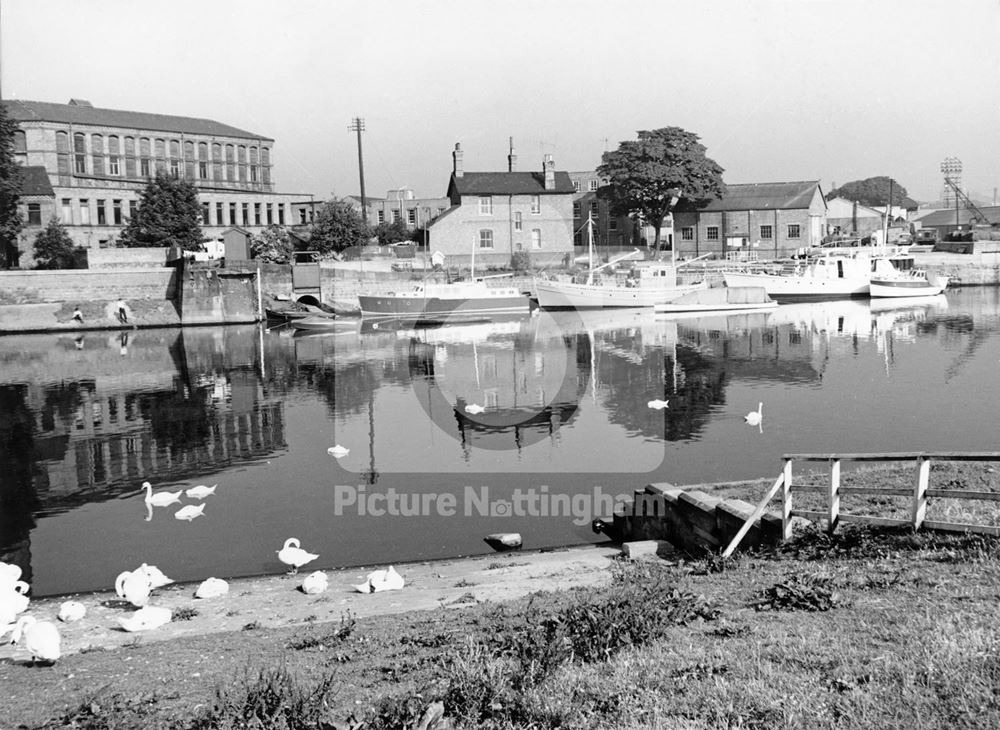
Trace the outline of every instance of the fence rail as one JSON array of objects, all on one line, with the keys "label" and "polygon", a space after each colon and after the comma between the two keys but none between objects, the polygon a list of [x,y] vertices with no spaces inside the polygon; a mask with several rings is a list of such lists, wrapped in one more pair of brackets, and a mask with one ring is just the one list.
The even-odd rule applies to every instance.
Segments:
[{"label": "fence rail", "polygon": [[[929,487],[931,461],[968,462],[1000,462],[1000,452],[896,452],[887,453],[787,454],[782,457],[784,461],[782,472],[723,552],[722,557],[728,557],[735,551],[751,527],[761,516],[780,491],[782,492],[782,537],[785,541],[791,537],[792,518],[798,516],[826,522],[828,532],[833,533],[840,522],[858,523],[880,526],[912,526],[915,531],[921,528],[1000,535],[1000,526],[950,522],[926,519],[927,498],[952,498],[976,501],[1000,502],[1000,492],[988,492],[965,489],[942,489]],[[898,462],[913,461],[916,466],[912,488],[886,487],[853,487],[841,486],[841,465],[843,461],[858,462]],[[857,494],[904,497],[910,497],[910,515],[908,519],[862,515],[840,512],[840,496]],[[827,462],[830,466],[830,480],[828,485],[794,485],[792,466],[794,461],[811,462]],[[826,494],[826,510],[793,509],[793,492]]]}]

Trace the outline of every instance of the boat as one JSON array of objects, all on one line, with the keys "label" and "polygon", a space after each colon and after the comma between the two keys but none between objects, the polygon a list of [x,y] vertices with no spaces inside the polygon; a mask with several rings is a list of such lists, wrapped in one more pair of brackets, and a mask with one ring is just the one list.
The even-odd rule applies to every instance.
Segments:
[{"label": "boat", "polygon": [[638,263],[623,273],[601,273],[602,269],[607,269],[639,252],[638,250],[625,254],[597,267],[593,266],[593,220],[588,215],[588,269],[582,281],[567,275],[547,279],[535,278],[534,289],[540,307],[544,309],[563,309],[651,307],[658,303],[695,291],[708,288],[708,283],[703,281],[686,285],[678,284],[678,267],[675,263],[659,262]]},{"label": "boat", "polygon": [[265,313],[268,320],[286,322],[297,319],[308,317],[312,314],[309,311],[288,309],[280,310],[269,308],[265,308]]},{"label": "boat", "polygon": [[492,280],[500,277],[487,276],[465,281],[444,283],[418,282],[408,290],[378,294],[358,294],[362,317],[395,318],[410,322],[420,323],[425,321],[437,323],[446,321],[450,318],[467,318],[499,315],[528,314],[530,310],[530,299],[514,285],[493,285]]},{"label": "boat", "polygon": [[312,315],[304,318],[292,320],[290,324],[297,331],[320,332],[329,332],[340,331],[356,328],[357,323],[357,319],[340,318],[332,316]]},{"label": "boat", "polygon": [[778,303],[770,298],[763,287],[732,287],[724,286],[695,291],[672,300],[655,304],[654,309],[655,314],[727,311],[762,310],[777,307]]},{"label": "boat", "polygon": [[875,261],[870,279],[870,296],[874,298],[899,297],[932,297],[942,293],[947,287],[949,280],[947,276],[939,275],[929,275],[923,269],[917,268],[914,257],[909,254],[899,254]]},{"label": "boat", "polygon": [[772,299],[822,299],[864,297],[870,296],[870,281],[874,258],[868,250],[859,249],[855,251],[825,252],[803,259],[777,261],[747,269],[724,271],[723,278],[727,287],[762,287]]}]

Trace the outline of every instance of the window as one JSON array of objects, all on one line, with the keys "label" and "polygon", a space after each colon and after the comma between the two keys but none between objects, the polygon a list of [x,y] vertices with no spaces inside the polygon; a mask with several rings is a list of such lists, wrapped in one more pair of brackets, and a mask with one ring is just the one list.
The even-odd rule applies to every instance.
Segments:
[{"label": "window", "polygon": [[226,164],[226,179],[230,181],[236,181],[235,158],[235,145],[229,144],[225,146]]},{"label": "window", "polygon": [[120,176],[120,142],[118,136],[110,136],[108,139],[108,174],[114,176]]},{"label": "window", "polygon": [[86,174],[86,144],[84,134],[80,133],[76,133],[73,140],[74,146],[74,170],[76,174]]},{"label": "window", "polygon": [[531,198],[531,214],[540,214],[540,196],[534,194]]},{"label": "window", "polygon": [[299,211],[300,224],[305,224],[307,221],[307,212],[305,208],[301,208]]},{"label": "window", "polygon": [[237,221],[237,207],[236,203],[229,203],[229,225],[236,225]]},{"label": "window", "polygon": [[377,211],[377,224],[385,224],[385,212],[382,208]]},{"label": "window", "polygon": [[105,204],[105,200],[101,199],[96,200],[97,212],[97,225],[106,225],[107,221]]},{"label": "window", "polygon": [[208,179],[208,163],[204,161],[198,161],[198,175],[200,179]]},{"label": "window", "polygon": [[27,203],[27,225],[41,225],[41,203]]},{"label": "window", "polygon": [[92,173],[96,175],[104,175],[104,158],[103,154],[104,150],[103,137],[98,134],[93,134],[91,138],[91,149],[93,165]]},{"label": "window", "polygon": [[154,139],[154,155],[155,159],[154,166],[156,172],[162,173],[166,172],[166,143],[164,139]]},{"label": "window", "polygon": [[134,218],[137,214],[137,200],[129,200],[129,212],[130,218]]},{"label": "window", "polygon": [[140,175],[143,177],[151,177],[151,143],[149,138],[140,138]]},{"label": "window", "polygon": [[531,230],[531,245],[532,249],[539,249],[542,247],[541,230],[536,228]]},{"label": "window", "polygon": [[479,247],[482,249],[493,249],[493,231],[489,229],[482,229],[479,233]]},{"label": "window", "polygon": [[216,209],[216,224],[221,226],[224,222],[224,207],[223,203],[217,202],[215,207]]},{"label": "window", "polygon": [[599,203],[595,201],[590,203],[590,214],[595,220],[599,218]]},{"label": "window", "polygon": [[285,208],[283,204],[278,204],[278,225],[285,225]]},{"label": "window", "polygon": [[416,208],[410,208],[406,210],[407,216],[407,223],[411,225],[416,225],[416,215],[417,211]]},{"label": "window", "polygon": [[210,204],[207,202],[203,202],[201,205],[201,221],[202,225],[209,225],[210,211]]},{"label": "window", "polygon": [[254,219],[255,225],[260,226],[262,222],[262,207],[260,203],[254,203]]},{"label": "window", "polygon": [[258,148],[254,147],[250,147],[250,181],[253,183],[257,183],[259,178],[258,155]]},{"label": "window", "polygon": [[243,203],[241,207],[242,217],[242,223],[244,226],[249,225],[250,216],[248,203]]},{"label": "window", "polygon": [[574,218],[580,218],[582,215],[582,205],[580,201],[575,201],[573,204],[573,214]]},{"label": "window", "polygon": [[212,157],[213,179],[218,180],[223,180],[222,152],[222,147],[220,143],[213,143],[212,148]]},{"label": "window", "polygon": [[592,179],[588,181],[588,191],[593,192],[597,191],[600,182],[596,179]]},{"label": "window", "polygon": [[681,227],[681,240],[686,241],[694,241],[694,231],[693,227]]},{"label": "window", "polygon": [[788,224],[788,238],[800,238],[800,224]]},{"label": "window", "polygon": [[397,209],[393,209],[391,212],[392,223],[398,223],[400,220],[400,211]]},{"label": "window", "polygon": [[70,138],[68,133],[64,131],[57,131],[56,136],[57,166],[57,170],[61,181],[65,183],[67,178],[71,173]]},{"label": "window", "polygon": [[583,246],[583,237],[581,232],[574,233],[574,246]]},{"label": "window", "polygon": [[522,220],[522,212],[515,212],[514,217],[514,231],[522,231],[523,227]]},{"label": "window", "polygon": [[574,180],[573,183],[574,191],[579,193],[580,189],[580,181],[578,180]]},{"label": "window", "polygon": [[170,173],[172,177],[176,178],[180,177],[180,161],[175,158],[170,159]]},{"label": "window", "polygon": [[706,240],[719,240],[719,227],[715,226],[708,226],[706,229]]},{"label": "window", "polygon": [[13,149],[14,153],[26,153],[26,138],[24,130],[16,130],[14,134],[14,145]]},{"label": "window", "polygon": [[80,199],[79,203],[80,205],[80,217],[81,225],[90,225],[90,218],[89,199]]},{"label": "window", "polygon": [[266,184],[270,184],[270,153],[269,148],[261,148],[262,183]]},{"label": "window", "polygon": [[266,203],[266,219],[267,225],[273,225],[273,203]]},{"label": "window", "polygon": [[136,175],[136,152],[135,141],[133,137],[125,137],[125,176],[133,179]]},{"label": "window", "polygon": [[492,215],[493,211],[493,202],[491,196],[479,196],[479,215]]},{"label": "window", "polygon": [[608,229],[612,231],[618,231],[618,218],[610,218],[608,222]]},{"label": "window", "polygon": [[760,239],[773,239],[773,229],[771,225],[760,225]]},{"label": "window", "polygon": [[115,225],[121,225],[123,221],[122,205],[122,201],[117,199],[113,201],[113,221]]},{"label": "window", "polygon": [[61,199],[61,222],[66,225],[71,225],[73,220],[72,211],[72,203],[71,199]]}]

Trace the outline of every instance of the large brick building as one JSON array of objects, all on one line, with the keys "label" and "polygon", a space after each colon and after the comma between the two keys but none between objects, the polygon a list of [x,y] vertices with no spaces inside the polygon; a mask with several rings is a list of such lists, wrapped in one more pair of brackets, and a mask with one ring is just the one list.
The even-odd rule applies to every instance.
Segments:
[{"label": "large brick building", "polygon": [[27,224],[18,242],[23,266],[30,265],[32,240],[53,216],[61,222],[77,244],[91,249],[111,245],[137,207],[141,191],[158,171],[191,180],[197,187],[202,210],[203,231],[207,239],[221,240],[222,231],[236,225],[255,233],[270,224],[287,225],[306,222],[301,212],[309,196],[277,193],[274,185],[273,139],[211,120],[140,112],[97,108],[82,99],[63,104],[5,99],[6,112],[20,126],[15,139],[15,158],[24,167],[27,186],[23,191],[22,213]]}]

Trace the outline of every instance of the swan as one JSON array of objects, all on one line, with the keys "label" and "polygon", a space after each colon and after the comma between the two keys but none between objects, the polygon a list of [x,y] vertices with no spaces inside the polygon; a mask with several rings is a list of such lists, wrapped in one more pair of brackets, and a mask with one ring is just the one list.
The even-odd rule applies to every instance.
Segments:
[{"label": "swan", "polygon": [[172,493],[164,491],[153,494],[151,482],[145,481],[142,486],[146,493],[145,501],[155,506],[166,506],[180,501],[181,490]]},{"label": "swan", "polygon": [[466,406],[465,407],[465,411],[469,413],[474,415],[483,413],[485,411],[485,407],[477,404],[471,404]]},{"label": "swan", "polygon": [[0,614],[17,614],[26,610],[30,602],[30,598],[26,594],[30,587],[26,582],[18,580],[8,585],[0,585]]},{"label": "swan", "polygon": [[229,584],[224,580],[213,577],[210,577],[201,583],[197,589],[195,595],[196,598],[203,599],[216,598],[228,594],[229,590]]},{"label": "swan", "polygon": [[163,607],[145,606],[127,617],[119,617],[118,622],[125,631],[130,632],[134,632],[153,629],[157,628],[171,621],[172,615],[171,610]]},{"label": "swan", "polygon": [[394,567],[391,566],[386,569],[373,571],[367,575],[365,583],[353,586],[356,591],[363,593],[371,593],[390,590],[397,590],[403,588],[405,584],[403,577],[395,571]]},{"label": "swan", "polygon": [[60,606],[58,614],[58,620],[65,622],[72,622],[80,620],[86,615],[86,608],[80,601],[64,601]]},{"label": "swan", "polygon": [[744,418],[745,422],[750,425],[760,425],[762,421],[762,402],[759,402],[757,410],[749,412]]},{"label": "swan", "polygon": [[349,449],[338,444],[333,447],[328,448],[327,453],[334,457],[338,459],[342,458],[348,455]]},{"label": "swan", "polygon": [[328,587],[328,577],[323,571],[316,571],[306,576],[301,585],[302,591],[307,594],[317,594],[325,592]]},{"label": "swan", "polygon": [[197,506],[191,505],[187,505],[178,510],[174,515],[177,520],[186,520],[190,522],[196,518],[204,514],[205,504],[202,504]]},{"label": "swan", "polygon": [[668,400],[655,399],[648,401],[647,406],[650,408],[660,410],[667,408],[668,404]]},{"label": "swan", "polygon": [[288,538],[285,542],[283,548],[276,552],[280,561],[293,567],[291,573],[296,573],[299,568],[315,559],[319,557],[318,554],[313,554],[306,551],[300,547],[300,541],[296,538]]},{"label": "swan", "polygon": [[116,594],[137,607],[145,606],[148,602],[152,587],[148,577],[142,570],[126,571],[119,574],[115,583]]},{"label": "swan", "polygon": [[20,579],[22,572],[21,567],[15,564],[11,564],[0,561],[0,586],[16,583]]},{"label": "swan", "polygon": [[144,563],[136,570],[144,574],[149,582],[151,590],[165,586],[175,582],[168,577],[157,567]]},{"label": "swan", "polygon": [[61,654],[60,647],[60,635],[56,626],[48,621],[38,621],[32,616],[22,616],[14,627],[11,637],[11,643],[21,645],[31,654],[33,662],[39,660],[51,663],[59,659]]},{"label": "swan", "polygon": [[210,487],[203,485],[199,485],[188,489],[184,492],[189,498],[202,499],[214,494],[218,484],[214,484]]}]

